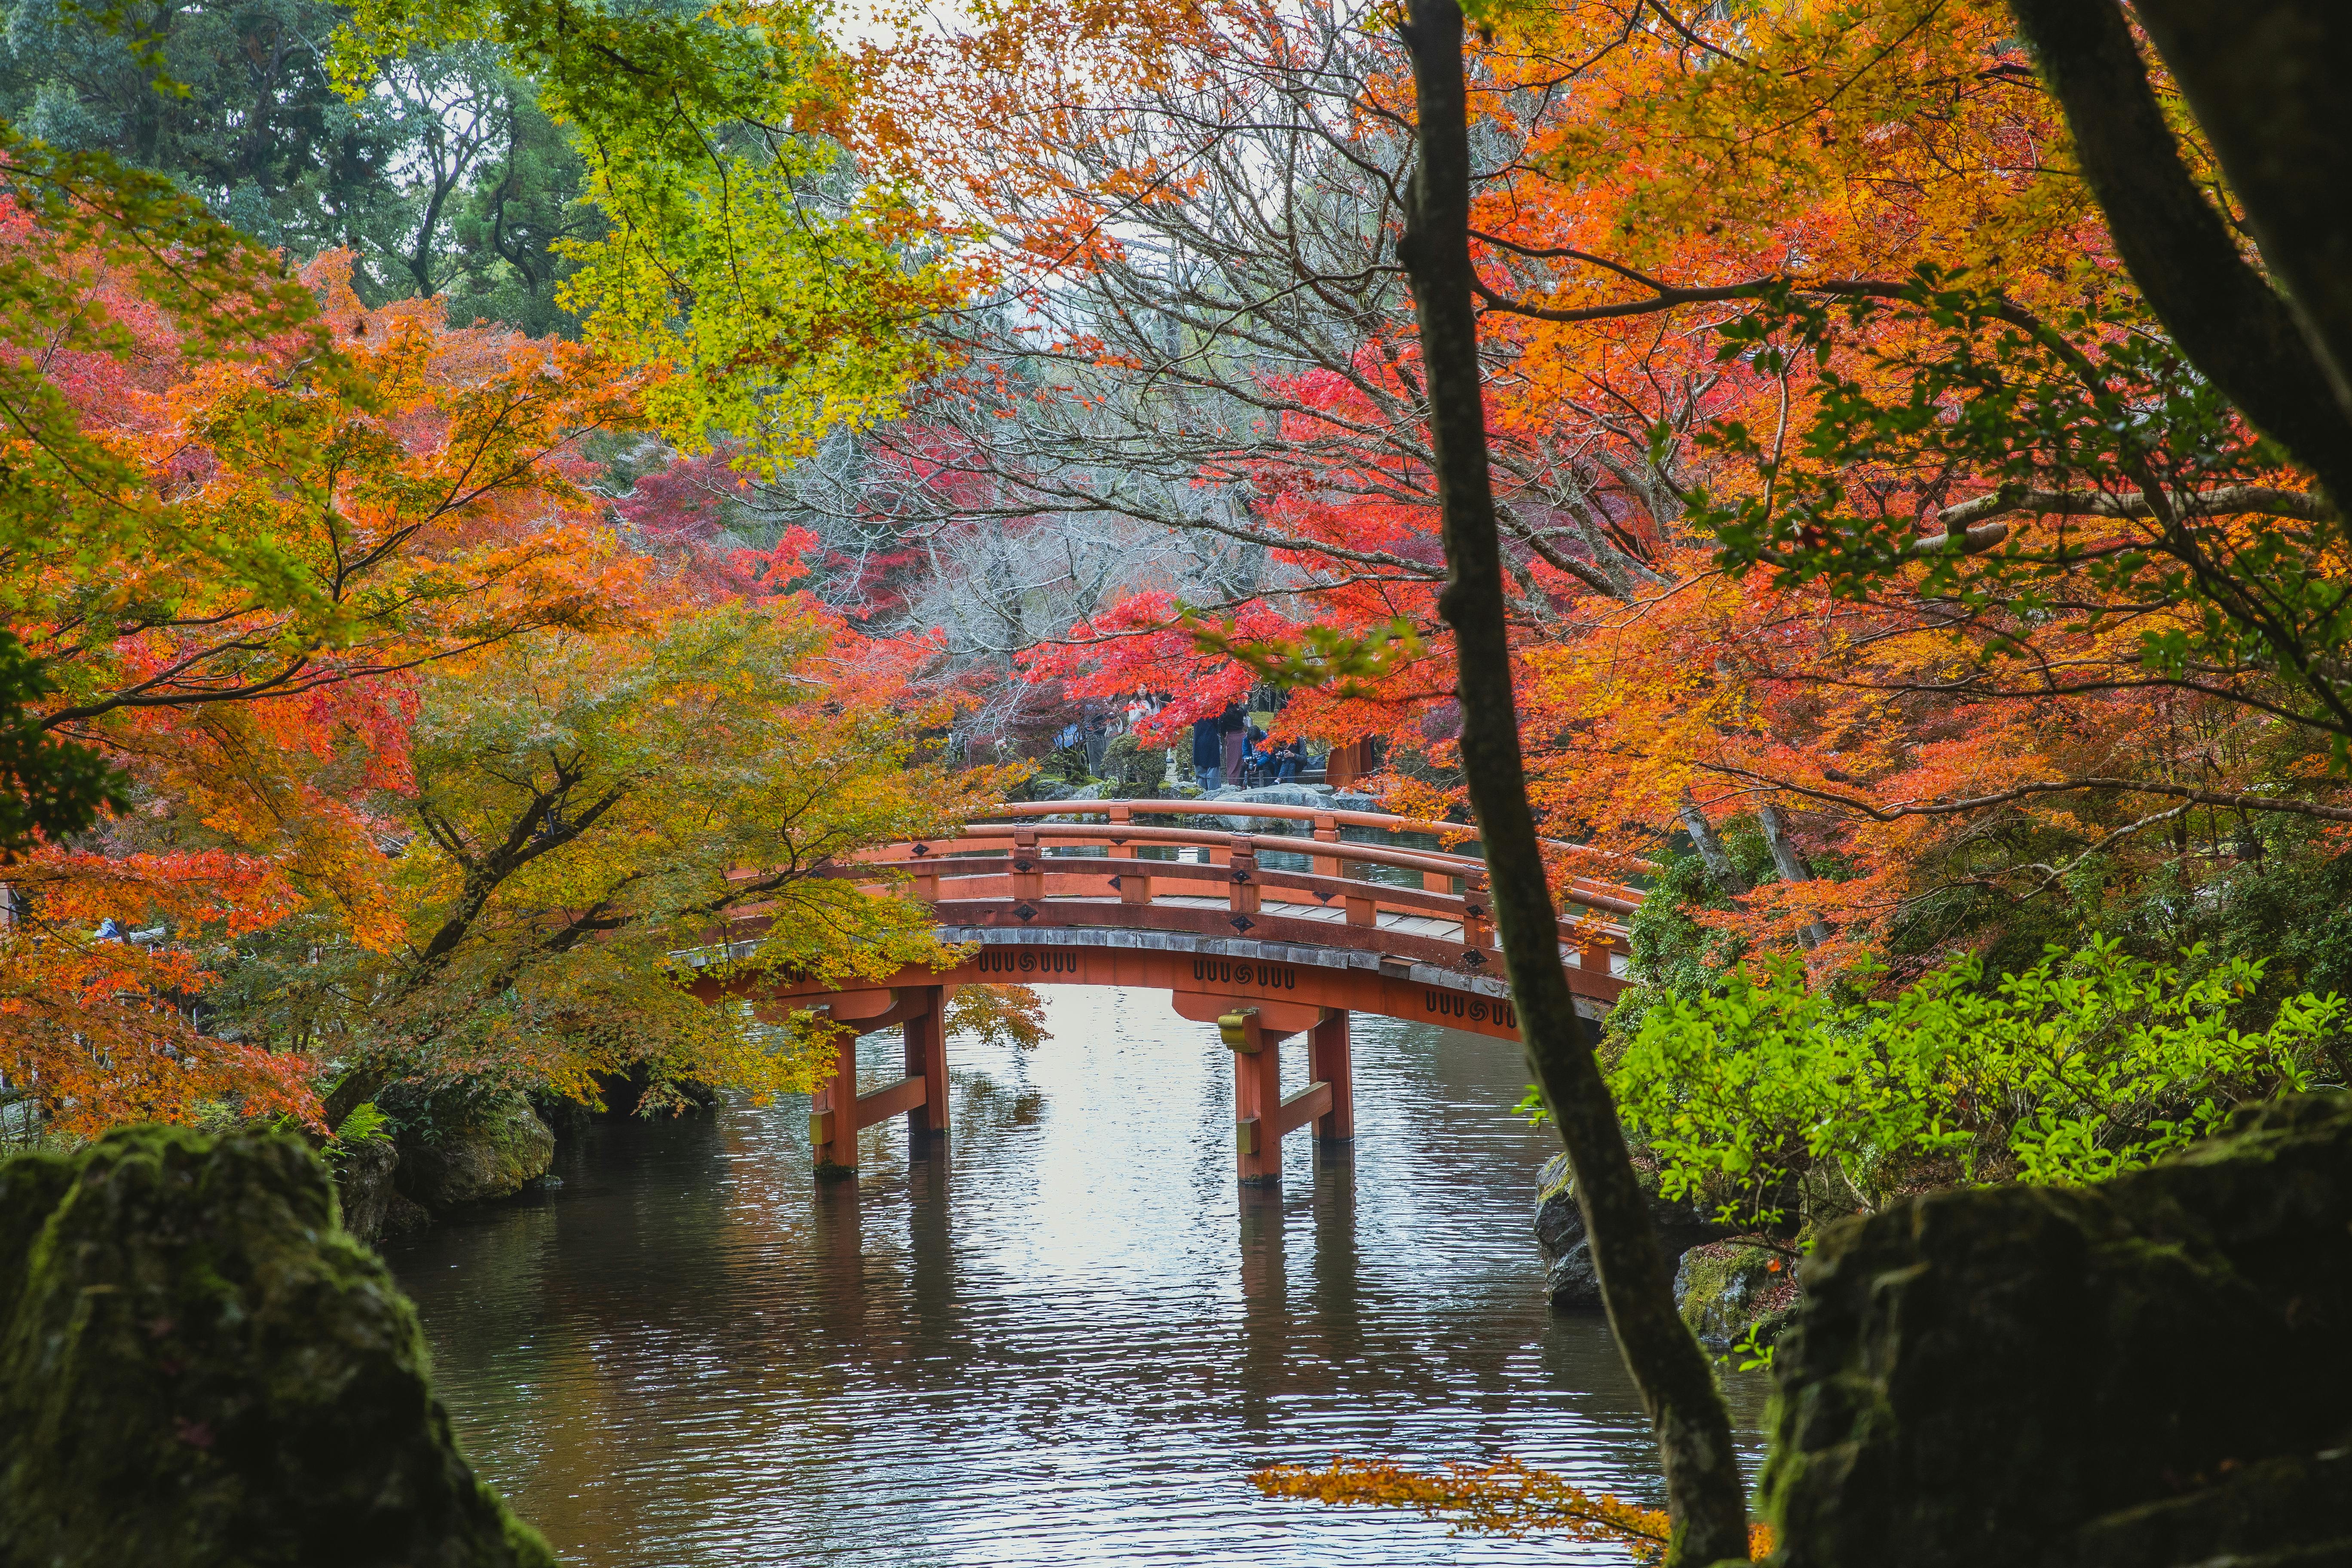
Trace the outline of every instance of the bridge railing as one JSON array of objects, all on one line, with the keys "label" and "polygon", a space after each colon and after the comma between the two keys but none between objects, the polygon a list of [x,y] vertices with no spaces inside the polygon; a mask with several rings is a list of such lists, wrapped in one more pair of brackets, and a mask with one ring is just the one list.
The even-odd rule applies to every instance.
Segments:
[{"label": "bridge railing", "polygon": [[[1030,926],[1137,925],[1376,947],[1403,957],[1477,971],[1498,963],[1485,863],[1473,856],[1340,839],[1342,825],[1423,834],[1457,830],[1452,826],[1361,813],[1182,802],[1033,803],[1012,821],[975,823],[949,837],[878,847],[837,868],[842,876],[902,873],[947,923]],[[1611,918],[1632,912],[1642,894],[1622,885],[1579,878],[1569,893],[1580,910],[1559,921],[1563,959],[1587,973],[1611,974],[1610,956],[1626,952],[1624,928]],[[1278,815],[1312,821],[1313,837],[1153,826],[1133,820],[1137,814],[1247,819]],[[1400,929],[1381,916],[1425,917],[1458,926],[1458,938]],[[1418,888],[1364,875],[1372,866],[1418,875]],[[1192,858],[1146,858],[1149,847],[1195,851]],[[1267,856],[1306,857],[1306,871],[1270,864]],[[1081,816],[1102,817],[1099,824],[1049,819]]]},{"label": "bridge railing", "polygon": [[[1023,819],[1097,816],[1120,824],[1142,816],[1217,816],[1237,821],[1285,820],[1312,823],[1312,837],[1321,842],[1340,842],[1340,830],[1349,827],[1475,842],[1483,840],[1476,825],[1437,821],[1379,813],[1274,803],[1223,802],[1204,798],[1005,803],[994,808],[992,816]],[[1653,874],[1658,867],[1645,859],[1554,839],[1543,839],[1543,845],[1564,855],[1599,858],[1630,876]],[[1639,905],[1643,890],[1611,879],[1579,877],[1572,880],[1571,889],[1590,889],[1600,900],[1590,907],[1604,909]],[[966,832],[979,832],[1003,825],[990,822],[971,824]]]}]

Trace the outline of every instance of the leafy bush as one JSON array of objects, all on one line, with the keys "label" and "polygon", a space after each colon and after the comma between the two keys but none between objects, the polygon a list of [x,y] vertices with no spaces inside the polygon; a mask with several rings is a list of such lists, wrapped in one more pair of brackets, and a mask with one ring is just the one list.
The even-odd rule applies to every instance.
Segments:
[{"label": "leafy bush", "polygon": [[2267,1031],[2247,1034],[2231,1024],[2260,985],[2263,963],[2240,958],[2207,966],[2201,947],[2183,954],[2190,972],[2131,957],[2114,940],[2097,938],[2072,956],[2053,946],[2034,967],[1984,988],[1979,960],[1964,959],[1883,1000],[1811,991],[1795,960],[1766,961],[1760,979],[1735,972],[1720,994],[1661,996],[1617,1061],[1611,1081],[1627,1126],[1661,1157],[1664,1194],[1713,1203],[1726,1221],[1786,1233],[1828,1215],[1871,1208],[1924,1187],[2000,1180],[2063,1184],[2092,1182],[2136,1168],[2212,1131],[2234,1105],[2313,1086],[2347,1006],[2341,997],[2304,994],[2284,1000]]},{"label": "leafy bush", "polygon": [[323,1150],[324,1156],[331,1163],[339,1166],[360,1144],[372,1142],[391,1142],[396,1123],[372,1100],[356,1106],[345,1115]]},{"label": "leafy bush", "polygon": [[1130,733],[1111,737],[1104,755],[1103,774],[1113,784],[1116,795],[1132,797],[1155,797],[1161,792],[1166,771],[1167,751],[1163,748],[1144,746]]},{"label": "leafy bush", "polygon": [[[1665,996],[1698,996],[1719,990],[1726,971],[1736,967],[1748,949],[1746,938],[1737,931],[1700,923],[1704,912],[1729,908],[1730,901],[1695,854],[1662,855],[1643,899],[1629,920],[1630,973],[1638,982],[1622,994],[1606,1019],[1606,1052],[1611,1058],[1634,1036],[1651,1006]],[[1760,834],[1727,828],[1723,834],[1739,868],[1754,881],[1769,880],[1772,874]]]}]

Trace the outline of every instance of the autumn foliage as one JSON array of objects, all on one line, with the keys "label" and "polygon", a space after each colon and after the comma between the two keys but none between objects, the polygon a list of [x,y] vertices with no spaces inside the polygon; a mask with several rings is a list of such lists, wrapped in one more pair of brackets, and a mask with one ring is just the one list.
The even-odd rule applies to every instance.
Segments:
[{"label": "autumn foliage", "polygon": [[828,855],[936,825],[985,794],[984,774],[950,785],[914,763],[892,670],[814,605],[761,589],[756,572],[709,573],[626,549],[590,492],[583,442],[637,423],[646,379],[576,344],[447,324],[429,300],[367,309],[350,289],[347,259],[330,255],[305,272],[318,330],[291,330],[238,358],[191,355],[175,315],[93,267],[83,295],[121,326],[117,342],[47,345],[43,369],[126,520],[106,531],[18,531],[6,564],[14,626],[55,685],[41,710],[47,731],[96,750],[127,782],[129,806],[84,839],[34,847],[12,866],[0,997],[9,1020],[0,1069],[68,1133],[132,1119],[186,1120],[212,1103],[319,1124],[329,1081],[509,1084],[594,1099],[597,1076],[650,1063],[656,1084],[690,1077],[770,1092],[807,1077],[813,1046],[690,1000],[663,957],[761,901],[770,933],[759,962],[860,970],[929,954],[929,926],[903,907],[814,875]]},{"label": "autumn foliage", "polygon": [[[1618,0],[1494,7],[1473,65],[1473,114],[1494,157],[1474,196],[1492,460],[1511,584],[1521,711],[1538,805],[1556,837],[1643,855],[1680,835],[1779,837],[1772,865],[1733,877],[1702,922],[1746,942],[1811,948],[1831,973],[1875,952],[1897,983],[1962,950],[2030,963],[2043,938],[2084,921],[2144,922],[2166,889],[2251,875],[2267,845],[2337,846],[2347,815],[2340,795],[2343,533],[2332,512],[2171,353],[2123,270],[2005,6],[1910,0],[1694,14]],[[1383,735],[1391,802],[1430,815],[1460,799],[1434,505],[1410,306],[1388,254],[1411,151],[1401,56],[1371,21],[1335,8],[1216,4],[1115,16],[1045,2],[999,10],[975,37],[910,42],[889,59],[938,105],[907,174],[993,219],[999,286],[1031,310],[1017,333],[968,332],[952,429],[1000,505],[1148,507],[1092,470],[1043,468],[1049,444],[1010,437],[1064,395],[1083,401],[1066,423],[1191,465],[1203,528],[1263,543],[1276,571],[1255,600],[1206,605],[1146,587],[1030,658],[1028,674],[1097,700],[1145,686],[1177,693],[1163,727],[1214,709],[1272,670],[1348,669],[1296,689],[1279,728],[1329,740]],[[1244,347],[1198,336],[1226,305],[1253,314]],[[1286,159],[1292,185],[1251,195],[1254,171]]]},{"label": "autumn foliage", "polygon": [[[1622,1546],[1636,1563],[1660,1561],[1670,1539],[1670,1521],[1664,1510],[1645,1509],[1578,1488],[1555,1472],[1536,1468],[1507,1456],[1487,1465],[1452,1464],[1435,1471],[1418,1471],[1391,1462],[1336,1457],[1325,1469],[1275,1465],[1253,1474],[1250,1480],[1264,1495],[1330,1504],[1411,1509],[1432,1520],[1449,1521],[1455,1530],[1521,1538],[1530,1534]],[[1761,1561],[1772,1549],[1773,1536],[1769,1525],[1750,1526],[1751,1555]]]}]

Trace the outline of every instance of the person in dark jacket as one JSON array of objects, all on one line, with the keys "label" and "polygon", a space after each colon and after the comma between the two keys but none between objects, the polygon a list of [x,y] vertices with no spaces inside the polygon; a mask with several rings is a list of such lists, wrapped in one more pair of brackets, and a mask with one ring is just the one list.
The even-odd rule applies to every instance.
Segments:
[{"label": "person in dark jacket", "polygon": [[1192,759],[1197,779],[1203,792],[1213,792],[1220,787],[1223,750],[1218,719],[1204,717],[1193,722],[1192,732]]}]

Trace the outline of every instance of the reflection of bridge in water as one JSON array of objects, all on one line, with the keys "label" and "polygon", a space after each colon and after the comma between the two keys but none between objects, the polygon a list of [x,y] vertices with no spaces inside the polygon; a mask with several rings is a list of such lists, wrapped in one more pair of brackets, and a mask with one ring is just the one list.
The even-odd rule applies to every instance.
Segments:
[{"label": "reflection of bridge in water", "polygon": [[[852,1047],[813,1104],[812,1140],[820,1169],[855,1169],[859,1131],[898,1114],[908,1117],[911,1146],[948,1130],[943,1007],[956,985],[978,983],[1110,985],[1168,990],[1179,1016],[1214,1026],[1234,1060],[1237,1173],[1244,1186],[1278,1181],[1280,1139],[1312,1121],[1323,1140],[1353,1138],[1348,1017],[1359,1011],[1513,1038],[1518,1027],[1490,918],[1485,863],[1470,856],[1341,838],[1343,828],[1439,836],[1471,829],[1373,814],[1250,802],[1044,802],[1003,808],[1009,820],[968,826],[953,838],[887,846],[835,868],[835,875],[903,874],[939,913],[941,940],[974,949],[964,963],[942,973],[919,965],[858,987],[742,982],[757,1000],[822,1010],[862,1035],[898,1025],[905,1037],[905,1076],[861,1092]],[[1618,884],[1576,879],[1569,888],[1577,912],[1560,920],[1561,960],[1580,1015],[1598,1019],[1622,989],[1622,928],[1610,918],[1632,911],[1641,894]],[[1143,825],[1139,816],[1297,821],[1312,837]],[[1305,1036],[1309,1083],[1286,1098],[1280,1093],[1281,1046]],[[713,980],[703,988],[712,1001],[737,988]]]}]

